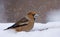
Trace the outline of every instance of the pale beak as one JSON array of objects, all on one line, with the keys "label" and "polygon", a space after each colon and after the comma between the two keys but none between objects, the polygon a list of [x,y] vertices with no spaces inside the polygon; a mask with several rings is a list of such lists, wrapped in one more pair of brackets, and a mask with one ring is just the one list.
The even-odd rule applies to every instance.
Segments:
[{"label": "pale beak", "polygon": [[41,16],[39,14],[35,14],[34,18],[39,17],[37,16]]}]

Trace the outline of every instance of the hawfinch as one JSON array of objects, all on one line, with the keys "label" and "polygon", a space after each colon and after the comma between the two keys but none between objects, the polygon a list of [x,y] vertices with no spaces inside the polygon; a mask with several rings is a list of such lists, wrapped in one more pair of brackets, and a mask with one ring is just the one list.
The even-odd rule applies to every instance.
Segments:
[{"label": "hawfinch", "polygon": [[13,29],[17,31],[17,32],[22,31],[26,31],[26,32],[30,31],[33,27],[34,26],[35,16],[37,16],[37,13],[35,12],[29,12],[27,15],[18,21],[13,25],[12,26],[7,28],[8,29],[4,29],[4,30]]}]

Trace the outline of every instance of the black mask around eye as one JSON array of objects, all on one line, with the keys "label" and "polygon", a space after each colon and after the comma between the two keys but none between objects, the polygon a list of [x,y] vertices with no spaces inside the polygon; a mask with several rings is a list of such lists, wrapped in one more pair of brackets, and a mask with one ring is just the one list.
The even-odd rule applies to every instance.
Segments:
[{"label": "black mask around eye", "polygon": [[35,16],[35,14],[32,15]]}]

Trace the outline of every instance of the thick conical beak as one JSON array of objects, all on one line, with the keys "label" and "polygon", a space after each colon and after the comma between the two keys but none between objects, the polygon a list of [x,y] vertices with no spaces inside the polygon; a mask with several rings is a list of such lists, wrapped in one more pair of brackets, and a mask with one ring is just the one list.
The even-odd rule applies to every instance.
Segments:
[{"label": "thick conical beak", "polygon": [[37,16],[41,16],[39,14],[35,14],[34,18],[39,17]]}]

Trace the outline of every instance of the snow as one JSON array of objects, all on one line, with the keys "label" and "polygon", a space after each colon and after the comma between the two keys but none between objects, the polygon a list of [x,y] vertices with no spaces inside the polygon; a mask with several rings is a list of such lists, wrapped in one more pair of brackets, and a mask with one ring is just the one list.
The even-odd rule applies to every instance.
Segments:
[{"label": "snow", "polygon": [[60,22],[49,22],[45,24],[39,23],[35,23],[33,29],[31,31],[27,32],[23,31],[19,32],[17,32],[13,30],[8,30],[4,31],[4,29],[14,24],[15,23],[0,23],[0,37],[60,37]]}]

